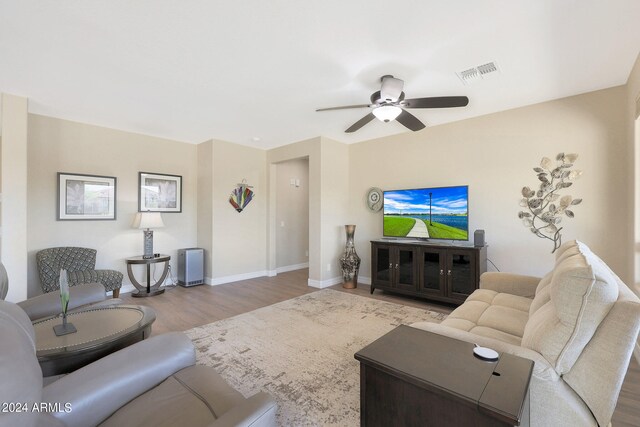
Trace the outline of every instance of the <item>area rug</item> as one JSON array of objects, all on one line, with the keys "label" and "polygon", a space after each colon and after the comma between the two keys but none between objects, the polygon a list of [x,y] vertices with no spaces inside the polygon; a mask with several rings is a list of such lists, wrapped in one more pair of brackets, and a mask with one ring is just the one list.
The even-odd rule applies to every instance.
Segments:
[{"label": "area rug", "polygon": [[399,325],[422,321],[441,322],[447,315],[430,311],[377,300],[332,290],[322,290],[230,318],[192,329],[186,332],[196,346],[198,363],[214,367],[233,387],[247,397],[261,390],[271,393],[278,403],[278,423],[282,426],[322,426],[326,425],[359,426],[359,364],[354,358],[354,353]]}]

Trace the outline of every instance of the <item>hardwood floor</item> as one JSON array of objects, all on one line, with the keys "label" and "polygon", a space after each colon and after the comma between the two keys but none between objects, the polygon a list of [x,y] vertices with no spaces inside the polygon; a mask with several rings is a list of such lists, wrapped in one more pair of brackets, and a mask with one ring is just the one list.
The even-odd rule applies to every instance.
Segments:
[{"label": "hardwood floor", "polygon": [[175,331],[182,331],[247,312],[319,290],[307,286],[308,270],[304,269],[281,274],[274,277],[262,277],[233,283],[214,286],[202,285],[189,288],[178,287],[170,287],[162,294],[157,296],[144,298],[133,298],[130,293],[120,295],[125,304],[144,305],[151,307],[156,311],[157,318],[152,327],[153,334]]},{"label": "hardwood floor", "polygon": [[[303,269],[280,274],[275,277],[264,277],[216,286],[205,285],[189,288],[176,287],[167,289],[164,294],[148,298],[133,298],[129,293],[121,295],[121,299],[127,304],[145,305],[151,307],[156,311],[157,319],[153,325],[153,334],[175,331],[182,331],[230,317],[319,290],[307,286],[308,269]],[[612,422],[614,427],[640,427],[640,366],[635,358],[632,358],[618,401]],[[367,285],[358,284],[358,288],[351,290],[344,289],[339,285],[332,286],[330,289],[372,298],[449,314],[454,307],[434,303],[419,299],[409,298],[377,291],[371,296]]]}]

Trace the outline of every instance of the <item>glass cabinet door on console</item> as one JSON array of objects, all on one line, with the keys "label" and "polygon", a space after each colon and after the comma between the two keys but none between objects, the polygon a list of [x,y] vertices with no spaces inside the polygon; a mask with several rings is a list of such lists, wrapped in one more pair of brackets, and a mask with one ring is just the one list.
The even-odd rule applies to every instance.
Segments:
[{"label": "glass cabinet door on console", "polygon": [[395,287],[402,290],[415,291],[417,290],[416,267],[417,250],[412,247],[395,247],[396,254],[395,259],[395,268],[396,274],[395,283]]},{"label": "glass cabinet door on console", "polygon": [[470,250],[460,249],[448,250],[447,261],[448,291],[450,297],[465,300],[476,288],[476,269],[474,252]]},{"label": "glass cabinet door on console", "polygon": [[478,286],[478,280],[481,274],[486,271],[486,258],[487,246],[479,247],[445,244],[413,242],[409,244],[402,241],[392,242],[386,241],[371,241],[371,294],[377,289],[414,296],[422,297],[453,304],[461,304]]},{"label": "glass cabinet door on console", "polygon": [[392,286],[394,264],[392,260],[391,248],[389,246],[377,245],[375,247],[375,255],[372,259],[373,265],[373,273],[372,282],[384,286]]},{"label": "glass cabinet door on console", "polygon": [[422,248],[419,252],[419,282],[420,292],[427,294],[441,296],[445,294],[445,283],[446,279],[445,272],[446,262],[445,251],[436,249],[426,248]]}]

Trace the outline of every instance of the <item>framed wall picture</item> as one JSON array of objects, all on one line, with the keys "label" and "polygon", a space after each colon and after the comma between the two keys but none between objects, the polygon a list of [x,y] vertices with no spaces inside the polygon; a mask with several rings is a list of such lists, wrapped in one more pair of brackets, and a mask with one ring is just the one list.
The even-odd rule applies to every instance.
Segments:
[{"label": "framed wall picture", "polygon": [[58,209],[57,220],[116,220],[116,177],[67,173],[58,173]]},{"label": "framed wall picture", "polygon": [[162,174],[143,172],[139,172],[139,191],[138,196],[139,212],[146,212],[146,211],[167,213],[174,212],[182,212],[182,177],[177,175]]}]

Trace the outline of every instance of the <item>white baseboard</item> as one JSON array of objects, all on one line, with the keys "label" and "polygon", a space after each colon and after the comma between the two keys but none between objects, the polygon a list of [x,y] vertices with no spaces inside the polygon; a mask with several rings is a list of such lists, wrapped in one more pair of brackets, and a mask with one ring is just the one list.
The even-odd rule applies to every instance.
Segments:
[{"label": "white baseboard", "polygon": [[212,286],[215,286],[228,283],[256,278],[258,277],[269,276],[269,270],[262,270],[260,271],[252,272],[220,277],[215,278],[205,277],[205,283]]},{"label": "white baseboard", "polygon": [[[310,267],[308,263],[303,263],[288,266],[280,267],[275,270],[265,270],[215,278],[205,277],[204,280],[205,284],[213,286],[240,281],[264,276],[273,277],[280,273],[297,270]],[[328,287],[341,283],[343,280],[342,275],[322,281],[308,279],[308,286],[322,289]],[[120,294],[129,293],[137,290],[132,284],[126,284],[121,287]],[[369,285],[372,283],[370,277],[359,276],[358,283]],[[635,353],[640,363],[640,349],[637,345]],[[112,292],[106,293],[111,296]]]},{"label": "white baseboard", "polygon": [[281,273],[298,270],[301,269],[309,268],[309,263],[307,262],[308,263],[303,263],[286,266],[276,268],[276,269],[267,271],[267,276],[270,277],[274,277]]},{"label": "white baseboard", "polygon": [[343,280],[342,276],[332,278],[321,281],[310,279],[308,279],[308,286],[323,289],[343,282]]},{"label": "white baseboard", "polygon": [[[131,284],[124,284],[120,289],[120,294],[126,293],[130,293],[136,291],[136,288]],[[172,282],[168,276],[163,283],[163,287],[164,286],[172,284],[168,282]],[[113,292],[109,291],[108,293],[107,291],[107,295],[112,296]]]},{"label": "white baseboard", "polygon": [[370,277],[362,276],[358,276],[358,283],[366,284],[367,285],[371,285],[371,279]]},{"label": "white baseboard", "polygon": [[[136,289],[133,285],[129,284],[125,284],[127,285],[123,285],[120,289],[120,294],[127,293],[129,293],[135,291]],[[114,292],[110,291],[106,293],[108,296],[112,296]]]},{"label": "white baseboard", "polygon": [[[216,278],[206,277],[204,279],[205,284],[213,286],[261,277],[267,276],[272,277],[280,273],[297,270],[310,267],[308,263],[302,263],[288,266],[280,267],[275,270],[264,270],[234,275],[219,277]],[[341,275],[336,277],[321,281],[310,279],[308,279],[308,286],[322,289],[328,287],[341,283],[342,283],[343,279]],[[131,284],[125,285],[121,288],[121,293],[133,292],[137,289]],[[369,284],[372,282],[369,277],[359,277],[358,283]]]},{"label": "white baseboard", "polygon": [[281,273],[283,273],[297,270],[302,269],[309,268],[309,263],[307,262],[308,263],[303,263],[286,266],[281,267],[277,267],[276,269],[267,271],[267,276],[270,277],[274,277]]},{"label": "white baseboard", "polygon": [[204,278],[205,284],[213,286],[229,283],[261,277],[267,276],[268,277],[273,277],[280,273],[306,268],[310,265],[306,263],[280,267],[275,270],[265,270],[220,277],[216,278],[206,277]]},{"label": "white baseboard", "polygon": [[635,346],[634,351],[633,353],[638,363],[640,364],[640,342],[636,342]]},{"label": "white baseboard", "polygon": [[303,263],[291,265],[287,266],[279,267],[275,270],[277,274],[307,268],[309,267],[309,263],[307,262]]}]

